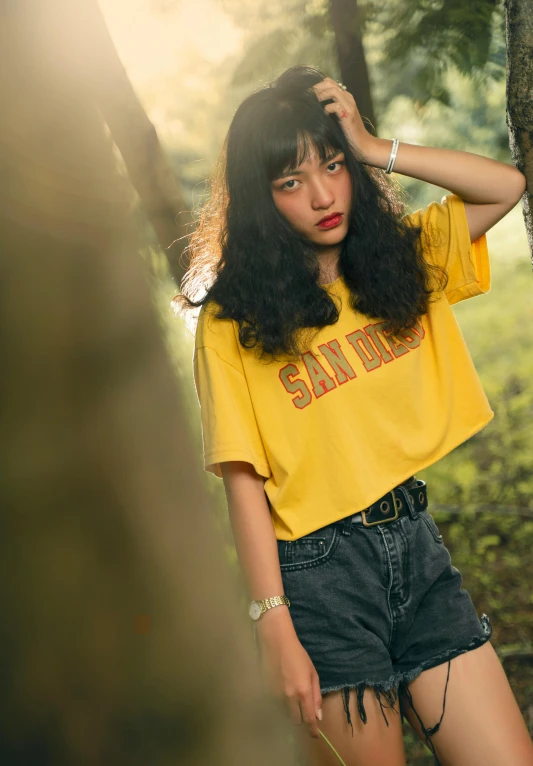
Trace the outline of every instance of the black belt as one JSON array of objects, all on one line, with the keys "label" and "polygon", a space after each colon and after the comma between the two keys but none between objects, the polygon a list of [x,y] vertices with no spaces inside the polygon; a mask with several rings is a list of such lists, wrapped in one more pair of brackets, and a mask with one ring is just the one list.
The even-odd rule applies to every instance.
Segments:
[{"label": "black belt", "polygon": [[423,481],[412,477],[385,494],[371,505],[360,512],[362,523],[365,527],[391,522],[404,515],[410,515],[409,504],[417,513],[426,509],[428,505],[427,494],[427,484]]}]

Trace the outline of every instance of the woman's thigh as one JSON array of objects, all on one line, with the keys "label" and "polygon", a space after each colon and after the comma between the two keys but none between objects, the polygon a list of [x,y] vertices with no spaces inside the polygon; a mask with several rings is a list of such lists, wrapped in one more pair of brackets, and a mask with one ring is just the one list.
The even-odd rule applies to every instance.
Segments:
[{"label": "woman's thigh", "polygon": [[[451,659],[444,711],[439,729],[431,738],[439,759],[444,766],[533,766],[533,744],[501,663],[491,643],[487,641],[482,646]],[[408,687],[414,708],[427,731],[438,722],[443,712],[443,697],[448,671],[448,661],[421,673]],[[426,739],[419,722],[406,696],[402,696],[402,706],[405,716],[422,741]]]},{"label": "woman's thigh", "polygon": [[[322,702],[323,720],[317,722],[319,728],[335,748],[347,766],[406,766],[401,721],[398,700],[392,709],[386,709],[382,714],[378,700],[371,689],[367,688],[364,693],[364,704],[368,714],[366,723],[362,722],[357,712],[356,694],[351,694],[349,704],[353,730],[347,721],[340,692],[331,692],[324,696]],[[302,725],[301,732],[304,750],[308,754],[310,766],[339,766],[339,761],[329,746],[322,738],[313,739]],[[384,713],[389,725],[385,724]]]}]

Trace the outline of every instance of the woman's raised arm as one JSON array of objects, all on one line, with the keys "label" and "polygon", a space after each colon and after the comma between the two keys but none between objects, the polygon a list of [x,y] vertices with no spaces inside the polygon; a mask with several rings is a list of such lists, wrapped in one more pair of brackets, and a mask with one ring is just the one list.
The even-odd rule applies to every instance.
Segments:
[{"label": "woman's raised arm", "polygon": [[[448,190],[463,198],[472,242],[477,239],[494,225],[514,207],[525,191],[526,183],[524,175],[512,165],[464,151],[414,145],[400,142],[394,166],[394,172],[418,179]],[[330,77],[313,87],[320,101],[333,100],[324,107],[328,113],[337,115],[345,134],[362,156],[366,164],[376,167],[386,169],[388,165],[392,147],[392,140],[373,136],[366,130],[352,95],[343,89]]]}]

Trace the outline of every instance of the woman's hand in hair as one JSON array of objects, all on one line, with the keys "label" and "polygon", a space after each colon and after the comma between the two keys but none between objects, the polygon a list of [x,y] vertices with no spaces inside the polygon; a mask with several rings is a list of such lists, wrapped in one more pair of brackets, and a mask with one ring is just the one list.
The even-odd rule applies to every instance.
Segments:
[{"label": "woman's hand in hair", "polygon": [[364,156],[366,146],[372,141],[372,136],[366,129],[352,94],[345,90],[332,78],[327,77],[312,88],[321,102],[326,101],[324,109],[328,114],[336,114],[347,138],[358,151]]}]

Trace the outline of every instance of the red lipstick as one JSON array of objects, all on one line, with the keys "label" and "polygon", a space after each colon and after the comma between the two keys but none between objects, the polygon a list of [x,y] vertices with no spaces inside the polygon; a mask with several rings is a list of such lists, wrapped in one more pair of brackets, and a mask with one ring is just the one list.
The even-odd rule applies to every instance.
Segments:
[{"label": "red lipstick", "polygon": [[342,213],[335,212],[323,218],[316,224],[319,228],[324,229],[329,229],[334,228],[340,224],[342,220]]}]

